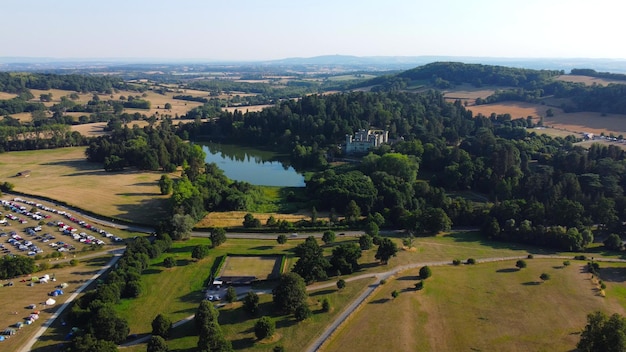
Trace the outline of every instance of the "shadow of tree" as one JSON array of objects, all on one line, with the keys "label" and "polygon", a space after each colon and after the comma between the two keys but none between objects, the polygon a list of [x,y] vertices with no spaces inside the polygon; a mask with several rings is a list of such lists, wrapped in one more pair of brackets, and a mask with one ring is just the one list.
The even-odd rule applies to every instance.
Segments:
[{"label": "shadow of tree", "polygon": [[502,268],[504,269],[499,269],[495,271],[498,273],[506,273],[517,272],[521,269],[515,268]]},{"label": "shadow of tree", "polygon": [[387,302],[391,300],[388,298],[380,298],[382,299],[373,300],[368,303],[371,304],[382,304]]}]

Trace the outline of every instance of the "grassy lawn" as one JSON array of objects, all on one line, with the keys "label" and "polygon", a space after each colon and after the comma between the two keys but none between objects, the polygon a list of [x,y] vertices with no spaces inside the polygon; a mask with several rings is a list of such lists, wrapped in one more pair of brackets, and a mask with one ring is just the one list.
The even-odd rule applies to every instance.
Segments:
[{"label": "grassy lawn", "polygon": [[[424,291],[415,291],[412,286],[417,282],[418,270],[405,271],[377,290],[364,309],[360,311],[324,350],[337,351],[385,350],[393,340],[395,351],[436,350],[454,351],[458,350],[541,351],[572,350],[579,339],[578,332],[584,327],[587,314],[596,310],[623,313],[625,308],[623,296],[626,265],[602,263],[602,268],[616,268],[620,275],[613,275],[615,281],[607,282],[607,298],[601,297],[589,274],[582,269],[586,262],[573,261],[570,267],[562,267],[562,260],[531,259],[526,269],[518,270],[514,267],[514,261],[509,261],[456,267],[452,266],[433,267],[433,276],[426,281]],[[393,338],[380,339],[380,330],[393,331]],[[550,280],[543,282],[538,277],[544,272],[552,275]],[[394,300],[391,295],[392,290],[401,291],[400,296]]]},{"label": "grassy lawn", "polygon": [[[37,284],[28,287],[28,282],[21,282],[21,278],[13,279],[15,286],[11,287],[0,287],[0,302],[3,302],[0,317],[0,329],[4,329],[17,322],[22,321],[33,311],[26,308],[29,304],[37,304],[36,310],[40,310],[40,318],[29,326],[25,326],[16,334],[2,344],[2,351],[16,351],[18,346],[23,346],[51,316],[69,296],[111,259],[110,255],[81,261],[75,266],[66,266],[62,268],[47,270],[32,274],[32,276],[41,276],[48,274],[55,277],[56,281],[45,284]],[[70,327],[63,327],[60,323],[62,319],[58,319],[46,332],[35,346],[38,348],[58,343],[58,336],[64,337],[69,331]],[[54,297],[57,303],[53,306],[44,307],[43,303],[49,298],[48,293],[54,290],[61,282],[70,285],[62,291],[66,294]],[[3,280],[3,285],[8,280]]]},{"label": "grassy lawn", "polygon": [[[143,223],[151,223],[165,216],[165,205],[168,197],[160,194],[158,183],[161,173],[155,172],[141,172],[130,170],[119,172],[105,172],[101,164],[86,162],[84,146],[46,150],[11,152],[0,154],[0,182],[9,182],[15,185],[15,190],[29,194],[45,196],[101,215]],[[30,177],[14,177],[17,173],[26,170],[31,170]]]},{"label": "grassy lawn", "polygon": [[[341,292],[335,288],[331,289],[325,289],[311,292],[309,298],[309,305],[313,313],[312,317],[302,322],[296,322],[291,316],[277,315],[273,312],[272,301],[272,296],[268,294],[260,295],[260,312],[258,316],[269,315],[276,321],[277,331],[272,341],[257,341],[254,336],[253,327],[258,317],[251,317],[241,308],[241,301],[230,304],[220,310],[219,320],[227,339],[231,341],[235,350],[271,351],[274,346],[281,345],[288,351],[303,351],[341,311],[341,307],[345,306],[372,282],[372,279],[361,279],[349,283]],[[187,323],[174,330],[173,337],[167,341],[170,351],[191,351],[196,346],[198,339],[193,323]],[[321,312],[321,302],[325,297],[330,301],[331,311],[327,313]],[[129,348],[124,348],[123,351],[134,352],[145,351],[147,345],[142,344]]]},{"label": "grassy lawn", "polygon": [[220,276],[254,276],[262,280],[270,278],[274,270],[281,261],[281,256],[258,256],[254,257],[244,256],[246,257],[238,256],[228,256],[222,269]]}]

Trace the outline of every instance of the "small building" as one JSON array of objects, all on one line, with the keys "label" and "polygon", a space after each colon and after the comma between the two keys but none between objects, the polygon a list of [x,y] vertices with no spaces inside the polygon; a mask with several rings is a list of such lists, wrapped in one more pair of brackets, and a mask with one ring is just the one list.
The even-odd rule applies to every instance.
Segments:
[{"label": "small building", "polygon": [[350,135],[346,135],[345,152],[347,154],[360,154],[367,153],[370,149],[378,147],[383,144],[388,142],[388,136],[389,132],[384,130],[369,130],[361,129],[354,134],[354,136]]}]

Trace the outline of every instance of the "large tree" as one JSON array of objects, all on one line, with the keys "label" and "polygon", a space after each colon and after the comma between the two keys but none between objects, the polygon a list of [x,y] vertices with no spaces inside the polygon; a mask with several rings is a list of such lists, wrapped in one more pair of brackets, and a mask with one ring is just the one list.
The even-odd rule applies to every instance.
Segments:
[{"label": "large tree", "polygon": [[333,270],[339,274],[344,275],[350,274],[358,270],[359,268],[358,260],[361,256],[361,248],[357,244],[353,243],[344,243],[333,249],[332,256],[330,260]]},{"label": "large tree", "polygon": [[157,335],[166,339],[169,337],[170,332],[172,328],[172,323],[170,319],[162,314],[158,314],[152,322],[152,335]]},{"label": "large tree", "polygon": [[267,316],[262,316],[255,324],[254,329],[255,335],[257,339],[261,340],[267,337],[271,337],[274,333],[276,328],[274,320]]},{"label": "large tree", "polygon": [[378,248],[376,253],[375,258],[381,261],[382,264],[387,264],[389,259],[397,254],[398,250],[397,246],[391,239],[387,238],[383,238]]},{"label": "large tree", "polygon": [[307,298],[305,280],[295,272],[283,274],[281,277],[278,285],[273,290],[273,301],[277,309],[286,313],[293,313],[299,305],[305,304]]},{"label": "large tree", "polygon": [[598,351],[607,352],[621,352],[626,351],[626,319],[618,314],[614,314],[610,317],[600,311],[589,314],[587,317],[587,324],[581,334],[581,338],[577,345],[578,350],[585,352],[594,352]]},{"label": "large tree", "polygon": [[330,266],[329,262],[324,256],[323,249],[318,244],[316,240],[313,236],[309,236],[304,243],[298,245],[295,249],[295,255],[299,258],[292,271],[300,275],[308,284],[318,280],[323,280],[327,278],[327,271]]},{"label": "large tree", "polygon": [[154,335],[150,337],[150,338],[147,345],[147,352],[167,352],[170,350],[169,349],[165,340],[162,336]]},{"label": "large tree", "polygon": [[176,214],[172,217],[171,224],[171,235],[172,239],[177,240],[182,240],[190,238],[192,228],[195,224],[194,219],[189,215]]}]

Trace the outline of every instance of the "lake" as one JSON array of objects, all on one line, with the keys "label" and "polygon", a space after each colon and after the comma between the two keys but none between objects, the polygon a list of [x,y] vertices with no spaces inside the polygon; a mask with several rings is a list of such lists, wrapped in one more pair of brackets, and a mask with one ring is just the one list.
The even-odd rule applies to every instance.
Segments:
[{"label": "lake", "polygon": [[206,154],[205,162],[210,163],[215,163],[219,168],[223,170],[226,176],[232,180],[245,181],[255,185],[290,187],[305,187],[304,176],[298,173],[293,167],[284,165],[279,161],[276,160],[276,154],[269,152],[251,148],[234,145],[201,142],[203,143],[198,143]]}]

